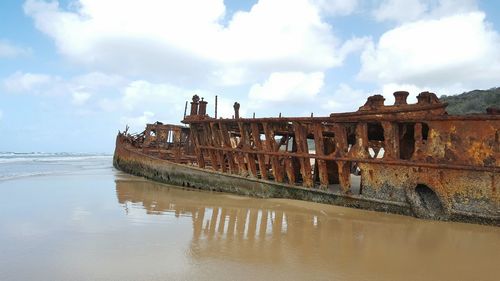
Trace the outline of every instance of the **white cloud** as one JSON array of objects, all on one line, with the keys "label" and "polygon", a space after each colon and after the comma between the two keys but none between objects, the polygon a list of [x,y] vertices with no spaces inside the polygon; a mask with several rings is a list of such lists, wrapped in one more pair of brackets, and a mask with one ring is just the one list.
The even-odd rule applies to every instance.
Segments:
[{"label": "white cloud", "polygon": [[61,80],[59,77],[43,74],[17,72],[16,72],[3,80],[3,86],[7,92],[14,92],[18,93],[22,92],[26,92],[41,93],[40,89],[52,83],[56,83]]},{"label": "white cloud", "polygon": [[[234,115],[234,107],[233,107],[235,100],[231,100],[224,97],[219,96],[218,99],[218,118],[222,117],[225,118],[232,118]],[[247,107],[243,105],[244,106],[240,108],[239,113],[241,117],[249,117]],[[212,111],[209,111],[211,116],[213,116]],[[210,104],[209,102],[209,106],[213,106],[214,103]],[[242,102],[241,100],[238,102]]]},{"label": "white cloud", "polygon": [[339,53],[342,58],[346,57],[350,54],[364,49],[371,44],[372,40],[370,37],[354,37],[350,39],[345,41],[339,49]]},{"label": "white cloud", "polygon": [[426,91],[435,93],[439,97],[443,95],[452,95],[462,93],[471,89],[464,88],[461,83],[456,83],[447,85],[443,87],[418,86],[413,84],[408,84],[388,83],[380,86],[380,88],[374,93],[378,94],[382,94],[385,98],[385,105],[393,105],[395,100],[393,93],[397,91],[406,91],[410,93],[407,99],[407,103],[417,103],[417,96],[422,92],[426,92]]},{"label": "white cloud", "polygon": [[146,124],[154,122],[152,118],[156,115],[152,112],[146,111],[142,113],[142,115],[130,117],[122,117],[121,120],[122,125],[128,125],[131,129],[131,131],[136,132],[142,131],[145,127]]},{"label": "white cloud", "polygon": [[[109,111],[120,111],[123,115],[122,120],[139,120],[137,114],[144,118],[149,116],[150,120],[153,116],[157,119],[148,121],[158,121],[177,124],[182,120],[186,101],[191,101],[192,96],[195,94],[205,98],[209,103],[207,110],[207,114],[213,116],[214,99],[214,95],[208,92],[199,90],[180,88],[169,84],[161,83],[154,83],[144,80],[137,80],[129,83],[121,89],[122,96],[116,99],[112,99],[104,98],[99,101],[99,106],[103,109]],[[219,97],[219,116],[231,117],[227,115],[230,111],[232,107],[226,99]],[[143,112],[150,112],[144,116]],[[188,105],[188,110],[187,114],[189,114],[189,102]]]},{"label": "white cloud", "polygon": [[429,11],[429,16],[434,17],[439,17],[448,16],[456,14],[466,13],[476,11],[478,11],[478,7],[477,0],[438,0],[437,3],[431,3]]},{"label": "white cloud", "polygon": [[385,105],[394,105],[394,92],[399,91],[406,91],[410,93],[407,99],[407,103],[416,103],[417,101],[416,97],[422,92],[427,91],[435,93],[438,97],[442,95],[451,95],[461,93],[471,89],[466,89],[459,83],[454,84],[444,87],[430,87],[422,86],[422,87],[411,84],[384,83],[370,91],[354,88],[347,84],[341,83],[331,96],[328,96],[326,101],[320,106],[324,111],[331,112],[336,112],[357,111],[359,107],[365,104],[367,98],[372,95],[379,94],[383,95],[385,99]]},{"label": "white cloud", "polygon": [[430,20],[423,20],[402,25],[383,34],[377,43],[368,45],[362,54],[361,59],[362,66],[359,75],[361,79],[372,81],[382,84],[387,83],[412,84],[421,87],[446,87],[460,83],[464,88],[489,87],[498,84],[498,73],[500,73],[500,36],[485,20],[485,15],[479,11]]},{"label": "white cloud", "polygon": [[355,111],[364,104],[366,99],[370,95],[371,94],[363,90],[353,88],[345,83],[341,83],[338,88],[334,91],[333,95],[328,97],[328,98],[321,106],[321,108],[330,112],[336,112]]},{"label": "white cloud", "polygon": [[91,94],[87,92],[82,92],[76,91],[72,93],[72,103],[76,105],[84,105],[91,96]]},{"label": "white cloud", "polygon": [[316,96],[324,84],[324,74],[321,72],[306,73],[298,72],[287,72],[281,73],[272,73],[266,81],[262,84],[255,84],[250,88],[249,97],[252,101],[259,103],[260,102],[279,102],[283,101],[292,102],[307,100]]},{"label": "white cloud", "polygon": [[4,111],[0,110],[0,122],[3,118],[3,112]]},{"label": "white cloud", "polygon": [[0,40],[0,58],[12,58],[20,56],[23,56],[31,54],[31,49],[18,46],[14,45],[11,43],[5,40]]},{"label": "white cloud", "polygon": [[[1,85],[6,92],[41,95],[46,96],[55,96],[66,99],[68,103],[79,107],[77,112],[88,114],[96,111],[119,112],[126,116],[136,116],[127,118],[137,118],[137,115],[147,112],[151,112],[162,121],[178,123],[182,118],[185,102],[190,100],[194,94],[204,97],[210,102],[208,113],[213,116],[213,108],[214,94],[209,92],[196,89],[186,89],[165,83],[155,83],[144,80],[128,80],[120,76],[97,72],[93,72],[64,79],[60,77],[46,74],[17,72],[2,80]],[[219,116],[231,117],[232,112],[232,103],[219,95]]]},{"label": "white cloud", "polygon": [[163,84],[161,83],[157,84],[142,80],[138,80],[130,83],[123,89],[123,96],[121,99],[121,103],[126,110],[134,110],[140,107],[150,106],[157,108],[163,108],[163,111],[173,110],[174,108],[179,109],[184,107],[184,102],[192,97],[191,96],[195,94],[190,91],[167,84]]},{"label": "white cloud", "polygon": [[113,74],[107,74],[100,72],[92,72],[85,74],[77,76],[72,78],[73,83],[77,85],[84,85],[85,87],[93,89],[107,87],[116,87],[125,83],[125,79],[119,75]]},{"label": "white cloud", "polygon": [[97,107],[102,110],[107,112],[111,112],[115,111],[119,109],[119,105],[117,101],[107,98],[101,98],[97,103]]},{"label": "white cloud", "polygon": [[378,21],[393,21],[401,23],[424,19],[435,19],[440,17],[453,15],[461,13],[466,13],[478,10],[477,0],[407,0],[403,1],[399,0],[383,0],[373,12],[374,17]]},{"label": "white cloud", "polygon": [[236,12],[228,21],[224,21],[225,7],[222,0],[190,1],[165,1],[161,0],[139,1],[111,0],[107,1],[81,0],[74,10],[61,9],[56,2],[48,3],[36,0],[28,0],[24,6],[25,12],[34,19],[37,28],[53,38],[59,51],[73,61],[123,75],[138,75],[142,77],[161,77],[162,81],[180,85],[202,80],[218,83],[233,85],[258,81],[273,72],[303,71],[308,72],[323,71],[328,68],[340,65],[344,57],[339,51],[340,43],[333,35],[331,26],[322,19],[323,7],[328,6],[333,12],[348,13],[356,6],[352,1],[260,0],[247,12]]},{"label": "white cloud", "polygon": [[404,1],[398,0],[386,0],[381,2],[380,6],[373,12],[376,20],[379,21],[392,20],[400,22],[411,21],[417,19],[422,16],[428,7],[424,1],[418,0],[408,0]]},{"label": "white cloud", "polygon": [[[137,80],[129,83],[121,89],[122,96],[116,99],[103,98],[98,102],[98,106],[102,109],[108,111],[118,111],[122,114],[121,121],[122,125],[128,124],[133,131],[139,131],[143,129],[146,123],[158,121],[177,124],[182,120],[186,101],[191,101],[192,96],[196,94],[208,101],[207,114],[214,117],[214,102],[215,98],[214,94],[205,91],[185,89],[168,84],[160,83],[154,83],[143,80]],[[230,117],[233,113],[232,102],[223,97],[218,96],[218,117]],[[187,115],[190,107],[188,102]]]},{"label": "white cloud", "polygon": [[325,14],[334,16],[337,15],[348,15],[354,12],[356,8],[357,8],[359,4],[359,0],[313,0],[313,1],[320,9]]},{"label": "white cloud", "polygon": [[106,94],[105,90],[114,90],[122,86],[126,85],[126,80],[120,76],[114,75],[110,75],[98,72],[93,72],[65,79],[59,76],[40,73],[34,73],[17,71],[1,81],[1,85],[4,90],[9,93],[19,93],[40,95],[49,96],[58,96],[71,95],[73,104],[78,105],[82,105],[95,93]]}]

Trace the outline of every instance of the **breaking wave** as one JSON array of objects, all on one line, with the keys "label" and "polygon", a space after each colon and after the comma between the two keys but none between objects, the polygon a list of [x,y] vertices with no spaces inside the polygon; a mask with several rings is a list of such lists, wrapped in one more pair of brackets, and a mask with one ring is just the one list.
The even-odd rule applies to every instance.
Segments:
[{"label": "breaking wave", "polygon": [[32,152],[28,153],[6,152],[0,152],[0,181],[26,177],[41,176],[55,174],[78,172],[83,170],[102,169],[110,169],[112,166],[112,155],[106,154],[72,153],[54,153]]},{"label": "breaking wave", "polygon": [[72,161],[76,161],[94,159],[106,159],[112,156],[108,154],[97,154],[75,153],[51,153],[35,152],[27,153],[5,152],[0,152],[0,163],[28,162],[49,162]]}]

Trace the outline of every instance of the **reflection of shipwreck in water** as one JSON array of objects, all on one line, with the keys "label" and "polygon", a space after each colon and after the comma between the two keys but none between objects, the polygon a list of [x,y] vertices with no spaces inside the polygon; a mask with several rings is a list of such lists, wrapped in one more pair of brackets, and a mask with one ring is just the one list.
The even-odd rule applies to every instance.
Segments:
[{"label": "reflection of shipwreck in water", "polygon": [[[454,255],[463,256],[463,251],[467,252],[467,259],[471,261],[484,260],[494,264],[497,247],[491,247],[484,243],[475,243],[478,237],[477,227],[463,224],[444,225],[394,216],[380,216],[376,213],[334,208],[323,205],[312,206],[298,202],[279,200],[258,200],[251,198],[237,198],[212,193],[182,190],[147,181],[117,180],[116,185],[116,192],[119,203],[129,210],[134,209],[133,219],[144,212],[151,215],[167,215],[154,218],[157,223],[174,221],[173,215],[184,222],[189,221],[192,228],[192,235],[189,246],[189,255],[199,260],[222,259],[250,262],[267,266],[274,264],[296,264],[330,272],[359,271],[362,264],[374,265],[382,256],[384,260],[379,262],[383,271],[389,263],[397,268],[407,268],[408,272],[415,269],[419,262],[428,261],[430,251],[442,261]],[[495,229],[480,228],[481,235],[495,241],[496,235]]]},{"label": "reflection of shipwreck in water", "polygon": [[117,168],[163,182],[211,190],[225,191],[255,196],[293,198],[370,209],[388,211],[430,218],[479,221],[495,224],[499,224],[500,154],[500,116],[490,109],[490,114],[451,116],[446,114],[445,107],[433,93],[425,92],[418,95],[418,104],[406,104],[407,92],[395,92],[395,105],[385,107],[383,96],[373,95],[357,112],[332,114],[328,117],[239,118],[239,104],[235,103],[235,117],[230,119],[211,118],[206,114],[207,102],[193,96],[190,114],[182,120],[188,127],[148,123],[146,130],[140,135],[118,134],[114,163]]}]

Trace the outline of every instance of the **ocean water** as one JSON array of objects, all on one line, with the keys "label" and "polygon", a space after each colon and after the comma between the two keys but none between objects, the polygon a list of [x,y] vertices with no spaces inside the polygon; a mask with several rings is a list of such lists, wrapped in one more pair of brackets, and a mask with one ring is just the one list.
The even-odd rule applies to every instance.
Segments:
[{"label": "ocean water", "polygon": [[5,152],[0,152],[0,181],[25,177],[69,173],[82,170],[105,168],[111,168],[110,159],[112,159],[112,155],[108,154],[65,153],[53,153],[33,152],[27,153]]},{"label": "ocean water", "polygon": [[0,165],[0,256],[0,281],[37,280],[46,281],[73,280],[285,280],[371,280],[375,281],[390,280],[497,280],[500,275],[500,227],[422,220],[409,217],[293,200],[252,198],[213,192],[185,189],[157,183],[120,172],[112,167],[112,157],[108,155],[58,154],[31,153],[27,154],[3,153]]}]

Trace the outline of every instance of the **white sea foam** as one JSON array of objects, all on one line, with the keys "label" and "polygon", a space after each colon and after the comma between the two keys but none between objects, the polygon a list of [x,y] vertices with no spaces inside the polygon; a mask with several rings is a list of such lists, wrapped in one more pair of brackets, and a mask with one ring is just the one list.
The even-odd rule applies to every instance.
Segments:
[{"label": "white sea foam", "polygon": [[57,156],[33,156],[27,157],[23,156],[13,157],[0,157],[0,163],[4,163],[27,162],[51,162],[72,161],[76,161],[96,159],[107,159],[112,157],[109,155],[105,155],[83,156],[63,156],[65,157]]},{"label": "white sea foam", "polygon": [[34,152],[26,153],[4,152],[0,152],[0,163],[26,162],[45,162],[68,161],[76,161],[94,159],[103,159],[111,157],[111,155],[101,154],[75,153],[52,153]]},{"label": "white sea foam", "polygon": [[1,174],[0,177],[0,181],[6,180],[10,180],[18,178],[30,177],[35,176],[41,176],[53,174],[56,172],[33,172],[31,173],[26,173],[8,174]]},{"label": "white sea foam", "polygon": [[76,153],[50,153],[34,152],[26,153],[4,152],[0,152],[0,181],[14,179],[24,177],[41,176],[50,174],[74,172],[91,169],[110,168],[112,155],[100,154]]}]

